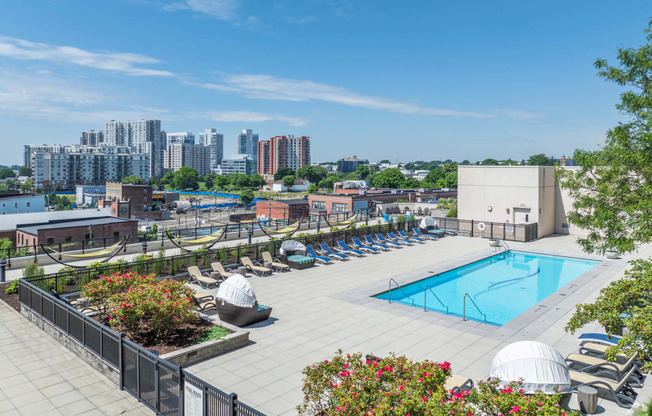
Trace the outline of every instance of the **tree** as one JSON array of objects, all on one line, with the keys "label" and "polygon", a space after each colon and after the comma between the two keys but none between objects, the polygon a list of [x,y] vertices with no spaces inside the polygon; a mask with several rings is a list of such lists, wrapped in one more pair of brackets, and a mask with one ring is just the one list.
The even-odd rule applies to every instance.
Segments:
[{"label": "tree", "polygon": [[497,165],[499,164],[497,160],[492,158],[487,158],[481,162],[481,165]]},{"label": "tree", "polygon": [[159,184],[163,186],[174,186],[174,174],[168,170],[159,181]]},{"label": "tree", "polygon": [[470,161],[465,159],[466,160],[464,160],[459,164],[464,165],[471,165],[471,162]]},{"label": "tree", "polygon": [[217,175],[213,180],[213,189],[218,190],[220,190],[224,188],[229,182],[227,176],[221,175]]},{"label": "tree", "polygon": [[294,186],[295,178],[293,175],[287,175],[282,178],[283,186],[289,190],[290,191],[291,191],[293,186]]},{"label": "tree", "polygon": [[374,176],[372,186],[382,188],[399,188],[403,182],[405,178],[404,176],[398,168],[390,168],[382,171]]},{"label": "tree", "polygon": [[308,193],[316,193],[318,189],[317,184],[313,183],[311,183],[308,189]]},{"label": "tree", "polygon": [[214,180],[217,175],[213,174],[205,174],[203,178],[204,185],[206,189],[212,189]]},{"label": "tree", "polygon": [[603,148],[596,151],[575,150],[574,160],[580,167],[576,170],[559,169],[557,173],[560,184],[574,200],[571,211],[566,214],[569,222],[587,231],[587,237],[577,239],[584,251],[602,253],[609,249],[620,253],[633,251],[638,244],[652,241],[652,20],[646,32],[647,43],[638,48],[619,48],[617,56],[620,66],[609,66],[606,60],[598,59],[595,63],[599,76],[622,86],[627,86],[628,90],[622,93],[616,108],[631,117],[628,122],[621,123],[609,130]]},{"label": "tree", "polygon": [[423,181],[425,186],[430,187],[437,187],[439,182],[445,178],[445,173],[443,167],[438,166],[433,169],[425,176]]},{"label": "tree", "polygon": [[406,189],[412,189],[419,188],[420,184],[418,180],[414,178],[405,178],[402,182],[400,186],[401,188]]},{"label": "tree", "polygon": [[122,183],[125,184],[133,184],[140,185],[144,183],[141,177],[136,175],[131,175],[124,178],[123,177]]},{"label": "tree", "polygon": [[251,188],[259,189],[259,188],[263,187],[266,183],[266,182],[262,175],[256,174],[249,176],[249,184]]},{"label": "tree", "polygon": [[26,176],[31,177],[32,175],[32,169],[28,167],[24,167],[24,166],[19,168],[19,176]]},{"label": "tree", "polygon": [[296,177],[302,179],[306,179],[312,183],[317,183],[327,177],[327,172],[325,168],[321,166],[316,166],[308,165],[302,167],[298,169],[296,173]]},{"label": "tree", "polygon": [[274,175],[274,179],[275,181],[284,179],[282,178],[289,175],[290,175],[294,176],[294,172],[292,169],[283,167],[278,169],[276,173]]},{"label": "tree", "polygon": [[198,184],[199,176],[197,172],[194,168],[183,166],[173,174],[173,181],[175,189],[180,190],[188,190],[186,189],[194,190],[198,190]]},{"label": "tree", "polygon": [[458,174],[457,170],[452,172],[448,173],[444,179],[444,187],[451,188],[457,188],[458,182]]},{"label": "tree", "polygon": [[242,204],[248,205],[253,202],[254,198],[254,194],[252,190],[250,189],[244,189],[240,194],[240,200]]},{"label": "tree", "polygon": [[331,191],[333,190],[334,184],[334,183],[339,182],[339,178],[334,174],[329,174],[324,180],[320,181],[318,185],[320,189],[325,189]]},{"label": "tree", "polygon": [[13,170],[7,167],[4,167],[0,169],[0,179],[13,178],[15,177],[15,174]]},{"label": "tree", "polygon": [[30,178],[22,184],[21,183],[20,190],[23,193],[30,193],[33,187],[33,180]]},{"label": "tree", "polygon": [[355,172],[361,180],[362,179],[366,179],[372,172],[368,165],[359,165],[356,170]]},{"label": "tree", "polygon": [[528,160],[528,165],[531,166],[552,166],[553,164],[546,156],[545,154],[541,153],[542,154],[538,154],[530,156]]},{"label": "tree", "polygon": [[390,160],[386,159],[384,159],[380,161],[379,164],[391,164]]}]

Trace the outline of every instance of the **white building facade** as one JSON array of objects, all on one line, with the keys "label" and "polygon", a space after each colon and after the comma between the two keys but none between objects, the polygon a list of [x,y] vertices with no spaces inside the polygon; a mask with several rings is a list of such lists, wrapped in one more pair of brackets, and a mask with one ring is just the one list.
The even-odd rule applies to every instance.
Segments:
[{"label": "white building facade", "polygon": [[216,131],[214,128],[207,128],[199,136],[199,144],[203,145],[209,148],[210,169],[216,169],[222,162],[224,155],[224,136]]},{"label": "white building facade", "polygon": [[165,149],[165,144],[161,130],[161,120],[116,121],[112,120],[105,123],[105,143],[110,146],[127,146],[133,148],[133,153],[146,153],[150,155],[149,159],[150,171],[146,177],[161,177],[163,168],[163,152]]},{"label": "white building facade", "polygon": [[203,146],[199,144],[179,143],[170,143],[164,153],[164,169],[174,172],[178,170],[182,167],[190,167],[196,169],[199,175],[204,175],[210,173],[210,150],[207,146]]},{"label": "white building facade", "polygon": [[238,154],[244,154],[249,155],[255,163],[257,160],[258,147],[259,135],[253,133],[252,129],[244,129],[241,133],[236,136],[237,145],[236,149],[237,149]]},{"label": "white building facade", "polygon": [[256,173],[256,163],[250,155],[242,154],[238,155],[234,155],[229,159],[223,159],[221,165],[220,174],[227,175],[237,173],[251,175]]}]

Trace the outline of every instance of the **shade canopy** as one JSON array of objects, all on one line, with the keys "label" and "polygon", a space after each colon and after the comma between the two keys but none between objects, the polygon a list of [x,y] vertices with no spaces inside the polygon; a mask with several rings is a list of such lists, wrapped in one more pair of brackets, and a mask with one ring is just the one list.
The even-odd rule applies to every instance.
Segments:
[{"label": "shade canopy", "polygon": [[425,229],[435,228],[436,224],[434,218],[430,216],[425,216],[421,221],[419,225],[420,228]]},{"label": "shade canopy", "polygon": [[216,295],[216,299],[224,301],[237,306],[246,307],[253,307],[256,297],[254,290],[249,281],[243,276],[239,274],[234,274],[221,283]]},{"label": "shade canopy", "polygon": [[306,254],[306,246],[298,241],[291,240],[287,240],[282,243],[280,250],[280,254],[297,254],[295,253]]},{"label": "shade canopy", "polygon": [[554,393],[555,387],[560,392],[569,392],[571,388],[571,382],[568,368],[562,355],[549,345],[534,341],[519,341],[506,346],[496,354],[491,365],[490,377],[500,379],[502,385],[506,385],[511,381],[523,380],[523,388],[526,393],[533,393],[538,390],[548,394]]}]

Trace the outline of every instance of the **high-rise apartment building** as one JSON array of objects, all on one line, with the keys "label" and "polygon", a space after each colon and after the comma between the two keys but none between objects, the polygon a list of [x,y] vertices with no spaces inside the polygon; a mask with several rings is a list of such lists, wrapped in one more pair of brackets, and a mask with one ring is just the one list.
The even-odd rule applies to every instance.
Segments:
[{"label": "high-rise apartment building", "polygon": [[58,186],[64,189],[70,189],[77,185],[102,185],[107,181],[118,181],[130,175],[136,175],[147,180],[150,170],[149,162],[150,158],[148,154],[138,153],[132,153],[132,148],[125,146],[102,146],[98,147],[76,146],[67,146],[58,151],[50,151],[38,150],[33,153],[35,187],[42,188],[49,185],[53,188]]},{"label": "high-rise apartment building", "polygon": [[105,128],[105,144],[112,146],[130,146],[135,153],[147,153],[150,158],[150,171],[148,177],[161,177],[163,168],[163,152],[165,148],[165,144],[162,138],[161,125],[160,120],[117,121],[111,120],[106,123]]},{"label": "high-rise apartment building", "polygon": [[280,167],[286,167],[295,171],[302,167],[310,164],[310,138],[306,136],[297,137],[291,135],[287,136],[277,136],[273,137],[268,140],[258,142],[258,156],[257,169],[259,174],[266,175],[273,175]]},{"label": "high-rise apartment building", "polygon": [[165,136],[166,142],[166,146],[173,143],[182,143],[195,144],[195,137],[192,132],[176,132],[172,133],[166,133]]},{"label": "high-rise apartment building", "polygon": [[216,129],[212,128],[208,128],[203,131],[205,132],[199,134],[199,144],[209,147],[210,168],[214,169],[222,163],[224,152],[224,135],[217,133]]},{"label": "high-rise apartment building", "polygon": [[251,129],[246,129],[236,136],[237,141],[237,145],[236,149],[239,154],[248,154],[255,162],[257,159],[258,150],[259,134],[253,134]]},{"label": "high-rise apartment building", "polygon": [[104,144],[104,131],[101,130],[97,131],[93,130],[89,130],[81,133],[80,140],[80,145],[85,146],[97,147]]},{"label": "high-rise apartment building", "polygon": [[174,172],[185,166],[193,168],[197,171],[199,175],[204,175],[210,173],[210,151],[209,147],[197,144],[181,143],[170,143],[164,153],[164,169]]},{"label": "high-rise apartment building", "polygon": [[58,153],[63,152],[65,147],[62,145],[48,145],[45,144],[41,145],[24,145],[24,166],[30,168],[34,174],[36,167],[36,162],[35,153],[39,152]]}]

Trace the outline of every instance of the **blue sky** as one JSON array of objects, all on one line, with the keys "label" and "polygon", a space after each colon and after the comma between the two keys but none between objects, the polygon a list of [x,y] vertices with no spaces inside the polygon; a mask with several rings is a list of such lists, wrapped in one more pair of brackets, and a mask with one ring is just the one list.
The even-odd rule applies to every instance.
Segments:
[{"label": "blue sky", "polygon": [[0,139],[4,149],[0,156],[0,164],[22,163],[22,145],[33,143],[77,144],[81,130],[102,128],[108,119],[158,118],[166,131],[199,131],[212,126],[225,135],[225,155],[235,152],[235,134],[250,127],[263,138],[287,134],[312,136],[312,160],[322,162],[353,154],[376,161],[384,158],[403,161],[444,159],[525,158],[534,153],[571,154],[575,148],[592,149],[603,142],[606,129],[624,119],[614,107],[621,89],[596,77],[593,62],[598,57],[613,61],[617,47],[640,46],[652,11],[649,1],[452,1],[229,0],[3,0],[0,16]]}]

